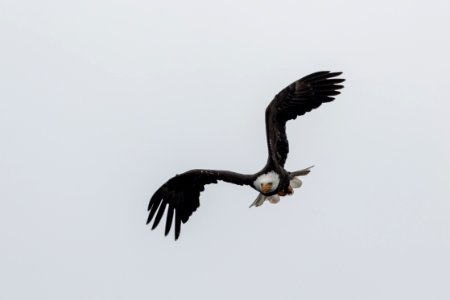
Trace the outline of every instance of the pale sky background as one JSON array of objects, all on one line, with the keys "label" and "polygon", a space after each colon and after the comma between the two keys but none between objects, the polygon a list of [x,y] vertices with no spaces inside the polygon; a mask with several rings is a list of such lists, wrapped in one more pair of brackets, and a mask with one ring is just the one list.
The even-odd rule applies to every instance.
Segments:
[{"label": "pale sky background", "polygon": [[[0,0],[0,269],[0,299],[338,299],[450,299],[450,2],[446,1],[152,1],[130,0],[34,1]],[[287,125],[291,148],[286,167],[291,170],[316,165],[295,195],[256,209],[247,208],[257,195],[254,190],[226,184],[210,186],[201,196],[201,206],[182,228],[180,241],[164,237],[162,227],[152,232],[145,224],[148,199],[167,178],[192,168],[216,168],[248,173],[259,171],[266,161],[264,109],[275,94],[292,81],[318,70],[343,71],[347,82],[342,94],[333,101]]]}]

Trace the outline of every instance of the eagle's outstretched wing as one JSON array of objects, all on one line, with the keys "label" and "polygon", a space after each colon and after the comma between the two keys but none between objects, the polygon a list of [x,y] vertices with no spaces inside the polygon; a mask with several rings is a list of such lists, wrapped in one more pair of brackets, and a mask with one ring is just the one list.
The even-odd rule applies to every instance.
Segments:
[{"label": "eagle's outstretched wing", "polygon": [[266,130],[269,155],[273,160],[283,166],[285,164],[289,150],[288,140],[286,134],[286,122],[306,113],[318,107],[323,103],[333,101],[335,96],[341,93],[338,90],[343,88],[343,85],[338,85],[346,79],[334,78],[342,74],[341,72],[332,73],[328,71],[323,71],[314,73],[304,77],[299,80],[294,82],[278,93],[266,109]]},{"label": "eagle's outstretched wing", "polygon": [[154,219],[152,230],[157,227],[168,205],[168,209],[165,230],[165,235],[168,234],[171,228],[173,219],[175,219],[175,239],[179,239],[181,223],[186,223],[191,215],[200,205],[199,197],[205,185],[215,183],[219,180],[240,185],[248,184],[252,183],[252,175],[245,175],[228,171],[204,170],[192,170],[176,176],[170,179],[155,192],[151,199],[148,207],[149,215],[147,221],[147,225]]}]

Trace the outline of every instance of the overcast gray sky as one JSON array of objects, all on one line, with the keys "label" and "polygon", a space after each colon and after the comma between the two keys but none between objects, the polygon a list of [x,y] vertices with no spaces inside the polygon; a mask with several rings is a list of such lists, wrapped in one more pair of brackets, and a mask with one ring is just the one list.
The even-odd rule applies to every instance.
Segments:
[{"label": "overcast gray sky", "polygon": [[[5,299],[383,299],[450,299],[450,105],[449,101],[450,1],[220,1],[142,1],[138,0],[24,1],[0,0],[0,237],[0,298]],[[316,165],[300,190],[277,204],[248,209],[256,194],[255,190],[224,184],[209,186],[201,196],[201,206],[183,227],[179,242],[163,236],[162,227],[152,232],[145,224],[148,199],[167,178],[192,168],[218,168],[250,173],[260,170],[266,161],[264,109],[275,94],[292,81],[318,70],[343,71],[347,82],[342,94],[333,101],[287,125],[291,148],[286,167],[291,170]]]}]

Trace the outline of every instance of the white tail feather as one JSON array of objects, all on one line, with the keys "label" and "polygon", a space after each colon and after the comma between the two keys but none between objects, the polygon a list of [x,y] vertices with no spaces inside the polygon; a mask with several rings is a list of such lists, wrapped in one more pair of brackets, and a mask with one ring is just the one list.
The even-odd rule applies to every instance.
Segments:
[{"label": "white tail feather", "polygon": [[290,186],[293,188],[300,188],[302,185],[302,181],[297,177],[293,177],[290,181]]},{"label": "white tail feather", "polygon": [[280,199],[279,195],[275,194],[276,195],[273,195],[267,198],[267,199],[270,203],[275,204],[279,202],[280,200]]}]

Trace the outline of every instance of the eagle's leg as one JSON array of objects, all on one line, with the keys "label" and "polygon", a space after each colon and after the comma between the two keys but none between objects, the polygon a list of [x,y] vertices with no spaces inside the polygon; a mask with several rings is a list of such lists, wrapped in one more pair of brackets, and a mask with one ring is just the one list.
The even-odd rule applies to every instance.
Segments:
[{"label": "eagle's leg", "polygon": [[279,197],[280,196],[292,195],[294,192],[293,188],[292,188],[290,184],[287,189],[288,190],[280,190],[278,193]]}]

